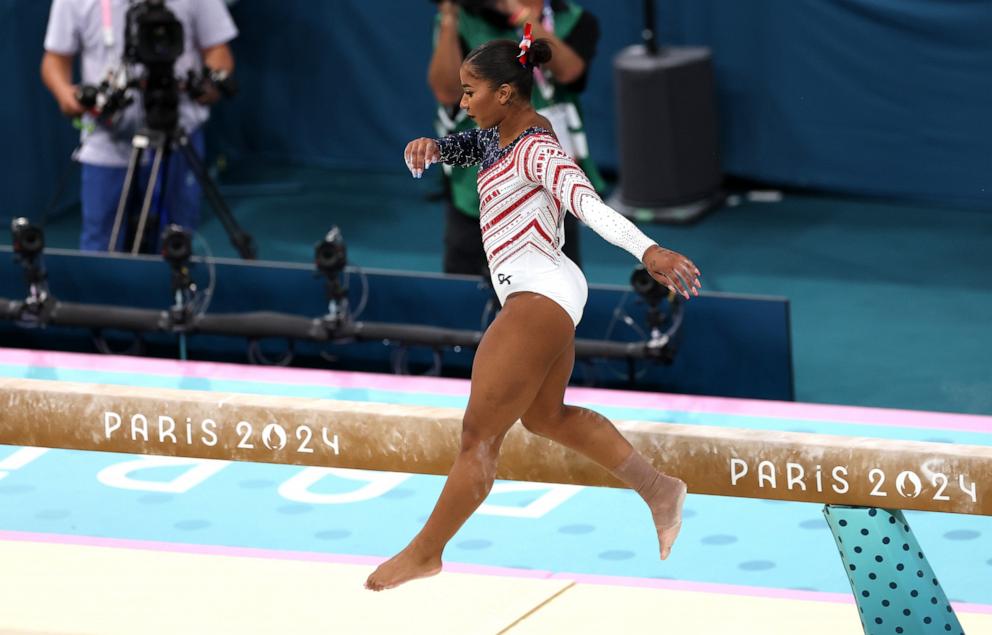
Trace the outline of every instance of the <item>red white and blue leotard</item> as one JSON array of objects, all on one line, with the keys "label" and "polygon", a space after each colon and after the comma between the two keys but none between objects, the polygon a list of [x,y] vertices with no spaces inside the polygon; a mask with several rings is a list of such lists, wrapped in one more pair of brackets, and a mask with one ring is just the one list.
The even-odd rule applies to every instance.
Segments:
[{"label": "red white and blue leotard", "polygon": [[586,282],[577,266],[562,253],[564,214],[569,211],[609,242],[626,250],[639,260],[650,246],[656,244],[627,219],[604,204],[579,166],[565,153],[552,133],[542,128],[529,128],[504,148],[499,148],[499,134],[497,128],[469,130],[437,140],[442,163],[464,167],[479,164],[478,189],[481,203],[480,222],[483,243],[496,292],[502,304],[513,292],[530,291],[547,296],[559,303],[578,325],[587,295]]}]

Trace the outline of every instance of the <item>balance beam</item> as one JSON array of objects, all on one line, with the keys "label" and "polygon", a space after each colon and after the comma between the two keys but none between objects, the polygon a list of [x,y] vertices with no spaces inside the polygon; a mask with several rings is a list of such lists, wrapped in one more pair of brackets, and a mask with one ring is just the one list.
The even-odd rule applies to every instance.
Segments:
[{"label": "balance beam", "polygon": [[[0,379],[0,444],[211,459],[446,475],[459,449],[462,409],[415,406],[19,379]],[[686,481],[692,493],[856,506],[992,515],[992,447],[620,420],[615,425],[654,465]],[[567,449],[515,426],[505,437],[497,477],[502,479],[590,486],[622,486],[606,470]]]}]

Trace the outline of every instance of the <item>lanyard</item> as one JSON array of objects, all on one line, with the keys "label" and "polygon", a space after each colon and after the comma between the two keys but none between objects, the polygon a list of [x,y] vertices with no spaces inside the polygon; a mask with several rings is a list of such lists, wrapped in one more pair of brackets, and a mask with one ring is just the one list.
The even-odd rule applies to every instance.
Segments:
[{"label": "lanyard", "polygon": [[[539,68],[535,68],[534,71],[535,82],[543,98],[547,101],[552,101],[555,93],[555,87],[545,74]],[[549,33],[554,34],[555,25],[554,16],[554,12],[551,5],[551,0],[545,0],[544,7],[542,11],[542,27]]]},{"label": "lanyard", "polygon": [[112,48],[115,42],[114,37],[111,4],[111,0],[101,0],[102,18],[102,31],[104,43],[107,48]]}]

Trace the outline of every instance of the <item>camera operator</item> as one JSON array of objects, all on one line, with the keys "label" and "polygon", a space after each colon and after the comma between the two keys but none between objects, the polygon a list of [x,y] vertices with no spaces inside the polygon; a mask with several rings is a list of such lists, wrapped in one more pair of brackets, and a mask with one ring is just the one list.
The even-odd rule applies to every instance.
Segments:
[{"label": "camera operator", "polygon": [[[436,126],[439,137],[469,129],[475,125],[458,106],[463,94],[458,69],[469,51],[492,39],[520,40],[524,24],[532,23],[533,39],[547,38],[552,46],[553,56],[545,71],[537,71],[532,99],[535,108],[551,122],[564,150],[573,156],[597,190],[602,191],[604,184],[596,167],[589,157],[578,98],[586,86],[589,66],[594,56],[599,37],[599,26],[596,17],[575,3],[560,0],[439,0],[435,33],[435,46],[428,72],[428,83],[438,102]],[[443,268],[445,272],[478,275],[485,274],[486,262],[479,228],[479,203],[476,180],[477,168],[450,168],[446,167],[446,221]],[[565,236],[564,253],[580,267],[578,222],[569,213],[564,220]]]},{"label": "camera operator", "polygon": [[[140,93],[109,125],[86,111],[78,97],[79,86],[73,83],[72,69],[75,56],[80,55],[81,85],[98,85],[121,66],[125,47],[125,17],[132,0],[53,0],[44,44],[45,52],[41,66],[42,80],[53,95],[63,113],[70,117],[85,117],[80,147],[73,158],[82,164],[81,183],[82,225],[80,249],[86,251],[107,251],[131,151],[133,135],[144,125],[144,112]],[[204,68],[230,74],[234,69],[234,60],[228,44],[238,32],[223,0],[166,0],[166,6],[184,27],[184,48],[174,66],[177,77],[184,77],[191,71],[198,73]],[[160,225],[177,224],[190,230],[195,229],[199,219],[201,188],[179,153],[173,153],[166,167],[165,192],[155,191],[155,208],[161,211]],[[195,101],[184,92],[179,96],[179,124],[189,135],[191,145],[200,157],[204,155],[204,135],[202,127],[209,117],[208,106],[220,98],[217,89],[205,81],[204,92]],[[151,165],[148,155],[138,179],[139,188],[144,191]],[[126,232],[121,232],[117,248],[123,247]]]}]

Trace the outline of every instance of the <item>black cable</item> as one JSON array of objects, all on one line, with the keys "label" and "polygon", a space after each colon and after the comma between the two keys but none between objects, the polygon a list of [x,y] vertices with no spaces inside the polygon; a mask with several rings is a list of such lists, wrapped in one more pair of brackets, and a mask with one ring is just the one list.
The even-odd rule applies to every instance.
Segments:
[{"label": "black cable", "polygon": [[91,338],[98,352],[107,355],[115,355],[138,356],[145,354],[147,346],[145,342],[138,333],[132,333],[133,338],[126,348],[119,350],[114,350],[104,336],[102,328],[92,330]]},{"label": "black cable", "polygon": [[294,345],[294,341],[290,339],[287,340],[287,350],[282,353],[280,357],[274,359],[269,357],[262,351],[260,339],[252,338],[248,340],[247,352],[247,356],[251,364],[269,366],[288,367],[295,358]]}]

